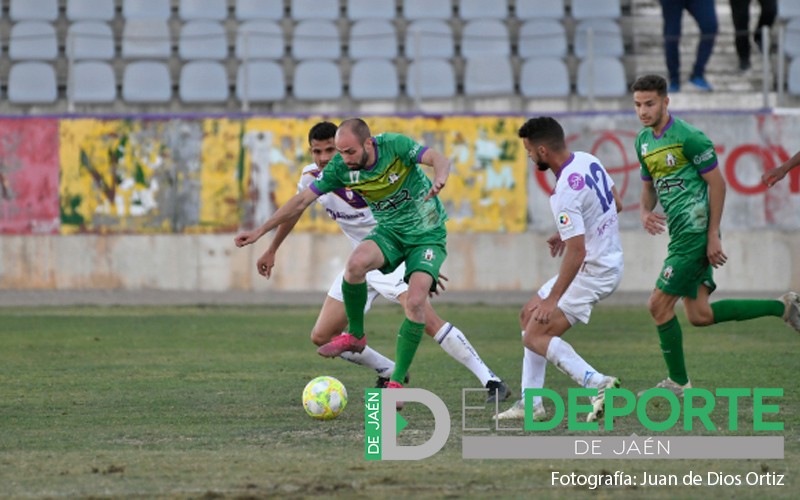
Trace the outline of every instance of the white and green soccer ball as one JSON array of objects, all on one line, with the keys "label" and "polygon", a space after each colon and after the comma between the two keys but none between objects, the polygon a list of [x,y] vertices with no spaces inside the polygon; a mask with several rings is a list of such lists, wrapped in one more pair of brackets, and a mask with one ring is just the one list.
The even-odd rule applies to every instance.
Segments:
[{"label": "white and green soccer ball", "polygon": [[347,392],[345,386],[337,379],[331,376],[319,376],[310,381],[304,388],[302,397],[303,405],[308,415],[315,419],[328,420],[335,418],[343,411],[347,403]]}]

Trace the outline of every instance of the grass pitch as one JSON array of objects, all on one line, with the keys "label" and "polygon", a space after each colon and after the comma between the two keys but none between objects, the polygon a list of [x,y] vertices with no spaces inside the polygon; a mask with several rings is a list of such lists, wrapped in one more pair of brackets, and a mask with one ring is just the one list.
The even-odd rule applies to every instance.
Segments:
[{"label": "grass pitch", "polygon": [[[474,377],[426,337],[412,366],[412,386],[428,389],[444,400],[451,412],[452,430],[446,447],[430,459],[413,462],[366,462],[363,458],[363,388],[373,386],[375,375],[366,369],[316,355],[307,337],[318,313],[316,308],[77,307],[15,310],[0,307],[0,497],[185,498],[302,498],[316,496],[344,498],[408,497],[495,498],[568,497],[617,498],[796,498],[800,457],[800,393],[795,378],[800,337],[774,318],[697,329],[688,326],[681,313],[688,367],[694,387],[784,387],[779,420],[783,421],[785,437],[785,460],[465,460],[461,458],[461,389],[480,385]],[[665,376],[656,333],[644,308],[599,305],[589,326],[575,327],[565,338],[599,370],[621,377],[624,387],[635,391],[648,387]],[[486,363],[518,392],[521,355],[517,307],[461,306],[439,306],[441,316],[456,323],[468,336]],[[713,472],[744,475],[750,472],[784,474],[784,486],[605,487],[597,488],[551,486],[551,472],[593,474],[618,471],[678,475]],[[342,379],[351,396],[345,412],[334,421],[319,422],[306,417],[299,398],[308,380],[324,373]],[[366,317],[370,345],[393,358],[395,333],[403,314],[396,306],[378,306]],[[546,385],[565,395],[572,381],[549,366]],[[418,405],[408,405],[403,415],[411,422],[430,423],[430,413]],[[644,433],[635,419],[621,419],[613,434]],[[739,429],[752,429],[752,404],[739,407]],[[728,412],[713,412],[713,421],[724,429]],[[416,439],[412,426],[402,434]],[[562,425],[554,434],[570,434]]]}]

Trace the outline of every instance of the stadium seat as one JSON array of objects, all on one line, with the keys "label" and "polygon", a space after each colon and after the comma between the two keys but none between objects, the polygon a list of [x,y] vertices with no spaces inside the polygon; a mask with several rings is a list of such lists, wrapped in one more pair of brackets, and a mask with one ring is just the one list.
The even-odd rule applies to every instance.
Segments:
[{"label": "stadium seat", "polygon": [[461,55],[468,59],[470,58],[486,56],[495,56],[506,57],[510,55],[511,49],[508,29],[504,23],[498,20],[478,20],[474,21],[470,21],[464,26],[463,31],[461,45]]},{"label": "stadium seat", "polygon": [[787,85],[788,93],[796,96],[800,96],[800,58],[795,58],[790,62],[788,70],[787,79]]},{"label": "stadium seat", "polygon": [[625,72],[622,62],[618,59],[613,57],[597,57],[592,60],[586,59],[579,63],[576,86],[578,95],[585,97],[592,95],[596,97],[621,97],[627,95],[627,88]]},{"label": "stadium seat", "polygon": [[796,0],[779,0],[778,5],[778,16],[785,19],[792,18],[800,17],[800,3]]},{"label": "stadium seat", "polygon": [[580,58],[587,58],[589,47],[589,31],[592,35],[591,43],[592,51],[595,56],[609,56],[620,57],[624,55],[624,46],[623,39],[620,27],[615,20],[599,18],[600,19],[589,19],[579,22],[576,28],[575,34],[574,51],[576,56]]},{"label": "stadium seat", "polygon": [[9,16],[12,21],[55,21],[58,17],[58,0],[10,0],[9,12]]},{"label": "stadium seat", "polygon": [[66,11],[66,16],[69,21],[111,21],[115,15],[115,0],[67,0]]},{"label": "stadium seat", "polygon": [[342,85],[342,78],[339,65],[329,60],[306,60],[299,63],[295,69],[293,83],[293,94],[295,98],[302,101],[315,100],[333,100],[341,98],[343,94]]},{"label": "stadium seat", "polygon": [[55,29],[54,25],[48,22],[36,21],[20,21],[11,27],[9,43],[9,58],[13,60],[27,59],[46,60],[53,60],[57,58],[58,54],[58,46]]},{"label": "stadium seat", "polygon": [[339,5],[339,0],[291,0],[290,12],[292,19],[297,21],[313,19],[321,19],[333,21],[338,19],[340,14]]},{"label": "stadium seat", "polygon": [[427,99],[455,98],[456,94],[456,84],[454,68],[448,60],[442,59],[418,59],[411,62],[407,69],[406,76],[406,86],[408,97]]},{"label": "stadium seat", "polygon": [[459,18],[466,20],[495,19],[502,20],[508,18],[508,4],[507,0],[459,0],[458,4]]},{"label": "stadium seat", "polygon": [[235,9],[235,15],[236,19],[241,21],[254,20],[270,20],[277,21],[283,19],[284,11],[283,0],[236,0]]},{"label": "stadium seat", "polygon": [[179,79],[179,98],[186,103],[205,103],[224,102],[229,98],[229,89],[227,73],[225,68],[220,62],[212,61],[189,61],[182,66]]},{"label": "stadium seat", "polygon": [[403,0],[403,17],[409,20],[430,19],[449,20],[454,16],[452,7],[451,0]]},{"label": "stadium seat", "polygon": [[168,58],[171,54],[171,47],[169,27],[166,20],[135,18],[127,20],[123,29],[121,54],[123,58]]},{"label": "stadium seat", "polygon": [[111,103],[117,98],[116,80],[113,69],[109,63],[100,61],[82,61],[75,63],[72,67],[70,98],[74,103]]},{"label": "stadium seat", "polygon": [[18,62],[12,65],[8,77],[8,100],[13,103],[28,104],[43,104],[54,103],[57,98],[56,74],[52,64],[36,61]]},{"label": "stadium seat", "polygon": [[171,16],[171,9],[170,0],[123,0],[122,14],[125,19],[139,19],[143,18],[152,19],[157,19],[165,21]]},{"label": "stadium seat", "polygon": [[220,60],[226,58],[228,54],[228,47],[227,36],[222,23],[208,20],[199,20],[186,22],[181,28],[178,44],[178,51],[180,58],[185,60],[206,59],[215,59]]},{"label": "stadium seat", "polygon": [[333,22],[324,20],[308,20],[299,22],[292,33],[292,56],[296,59],[338,59],[341,55],[341,42],[338,28]]},{"label": "stadium seat", "polygon": [[178,10],[178,15],[180,19],[185,21],[198,20],[208,20],[221,21],[227,18],[227,4],[226,0],[180,0]]},{"label": "stadium seat", "polygon": [[123,76],[122,93],[123,100],[130,103],[159,103],[168,102],[172,96],[172,85],[168,67],[166,63],[158,61],[136,61],[128,64],[125,68]]},{"label": "stadium seat", "polygon": [[68,28],[66,48],[68,57],[78,60],[82,59],[111,60],[115,54],[114,40],[112,30],[109,24],[101,21],[80,21],[72,23]]},{"label": "stadium seat", "polygon": [[796,58],[800,56],[800,17],[790,20],[786,25],[785,30],[784,47],[784,51],[786,55],[792,58]]},{"label": "stadium seat", "polygon": [[278,23],[268,20],[252,20],[244,22],[240,25],[237,32],[235,54],[238,59],[278,59],[284,56],[285,51],[284,46],[284,39],[282,30]]},{"label": "stadium seat", "polygon": [[358,100],[395,99],[399,96],[399,84],[396,66],[390,59],[362,59],[355,62],[350,72],[350,83],[349,87],[351,97]]},{"label": "stadium seat", "polygon": [[396,30],[394,26],[391,22],[383,20],[369,19],[370,20],[356,21],[350,29],[350,34],[349,51],[350,57],[358,59],[367,58],[395,58],[398,54],[398,42]]},{"label": "stadium seat", "polygon": [[531,20],[526,22],[520,27],[518,48],[519,56],[525,59],[533,57],[566,57],[568,47],[566,31],[564,27],[560,22],[556,22],[552,20]]},{"label": "stadium seat", "polygon": [[621,7],[620,0],[571,0],[571,14],[574,19],[581,20],[603,18],[618,19],[621,15]]},{"label": "stadium seat", "polygon": [[522,64],[520,79],[520,92],[524,97],[533,98],[542,98],[563,97],[570,96],[571,88],[568,67],[563,59],[551,57],[537,58],[528,59]]},{"label": "stadium seat", "polygon": [[240,64],[237,72],[236,91],[236,96],[239,101],[258,102],[269,102],[283,100],[286,95],[286,87],[283,67],[274,61],[254,60]]},{"label": "stadium seat", "polygon": [[453,34],[452,28],[447,22],[440,20],[418,20],[412,22],[407,26],[406,31],[404,50],[406,57],[411,59],[424,58],[452,58],[455,53]]},{"label": "stadium seat", "polygon": [[522,20],[541,19],[555,19],[560,20],[565,17],[565,13],[564,0],[516,0],[515,7],[515,13],[517,18]]},{"label": "stadium seat", "polygon": [[347,0],[346,13],[348,19],[355,21],[369,19],[394,20],[397,14],[396,7],[396,0]]},{"label": "stadium seat", "polygon": [[489,55],[471,58],[466,61],[464,76],[464,94],[471,97],[510,95],[514,94],[514,83],[511,62],[508,58]]}]

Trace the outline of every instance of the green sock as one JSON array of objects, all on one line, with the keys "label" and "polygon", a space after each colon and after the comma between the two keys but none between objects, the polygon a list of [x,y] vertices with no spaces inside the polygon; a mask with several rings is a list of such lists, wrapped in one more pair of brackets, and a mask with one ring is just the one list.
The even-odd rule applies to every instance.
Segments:
[{"label": "green sock", "polygon": [[395,367],[392,375],[391,380],[402,384],[415,355],[424,331],[425,324],[414,322],[406,318],[400,328],[397,339]]},{"label": "green sock", "polygon": [[349,323],[348,332],[359,339],[364,337],[364,310],[367,300],[367,286],[366,282],[351,284],[344,280],[342,282],[342,290],[346,315]]},{"label": "green sock", "polygon": [[688,376],[686,372],[682,343],[682,330],[676,316],[673,316],[673,318],[665,323],[657,326],[663,356],[668,368],[669,376],[671,380],[681,385],[685,385],[688,381]]},{"label": "green sock", "polygon": [[739,299],[728,299],[715,302],[710,305],[713,312],[714,323],[720,323],[730,321],[739,321],[768,316],[772,316],[783,317],[785,306],[783,302],[779,300]]}]

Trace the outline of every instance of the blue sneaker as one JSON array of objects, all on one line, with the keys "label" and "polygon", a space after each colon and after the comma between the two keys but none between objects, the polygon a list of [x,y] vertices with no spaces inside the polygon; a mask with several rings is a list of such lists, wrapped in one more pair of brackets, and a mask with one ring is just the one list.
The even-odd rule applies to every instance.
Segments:
[{"label": "blue sneaker", "polygon": [[689,80],[692,84],[700,90],[706,92],[710,92],[714,90],[709,83],[701,76],[695,76]]},{"label": "blue sneaker", "polygon": [[669,85],[668,92],[671,93],[675,93],[680,92],[680,87],[681,87],[679,82],[671,82]]}]

